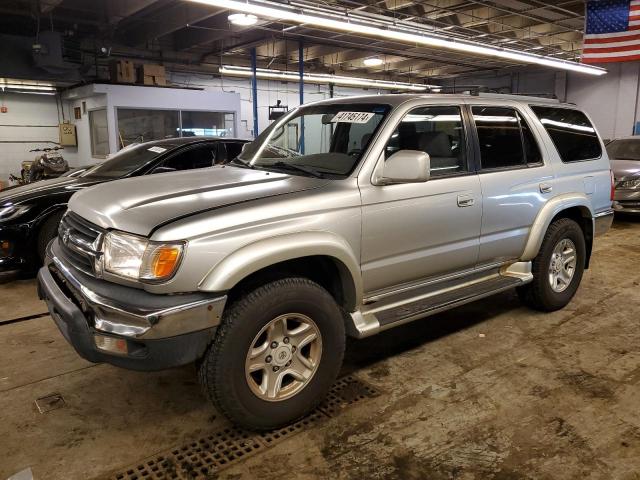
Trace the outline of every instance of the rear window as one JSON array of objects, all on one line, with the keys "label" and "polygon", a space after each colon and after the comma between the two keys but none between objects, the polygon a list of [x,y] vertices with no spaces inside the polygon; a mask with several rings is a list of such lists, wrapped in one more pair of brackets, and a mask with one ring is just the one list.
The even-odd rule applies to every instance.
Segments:
[{"label": "rear window", "polygon": [[541,122],[551,138],[563,162],[572,162],[595,159],[600,157],[602,153],[600,141],[594,128],[584,113],[572,109],[542,106],[530,106]]}]

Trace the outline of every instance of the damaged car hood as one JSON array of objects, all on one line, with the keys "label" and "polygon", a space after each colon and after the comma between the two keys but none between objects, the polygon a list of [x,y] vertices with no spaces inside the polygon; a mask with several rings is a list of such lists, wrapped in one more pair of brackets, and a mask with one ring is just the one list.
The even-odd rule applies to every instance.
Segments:
[{"label": "damaged car hood", "polygon": [[69,209],[89,221],[105,229],[116,229],[131,233],[148,236],[155,229],[172,221],[210,210],[245,202],[317,188],[326,184],[327,180],[232,166],[220,166],[211,168],[125,179],[102,184],[82,191],[74,195],[69,202]]}]

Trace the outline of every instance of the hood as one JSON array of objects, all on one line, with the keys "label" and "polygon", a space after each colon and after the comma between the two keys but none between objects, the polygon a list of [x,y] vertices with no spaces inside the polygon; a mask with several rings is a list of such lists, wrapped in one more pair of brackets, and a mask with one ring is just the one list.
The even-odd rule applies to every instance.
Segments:
[{"label": "hood", "polygon": [[630,160],[621,160],[611,159],[611,167],[614,174],[615,179],[618,180],[627,176],[640,175],[640,161]]},{"label": "hood", "polygon": [[70,195],[81,189],[95,184],[100,182],[100,180],[78,177],[60,177],[52,179],[43,180],[28,184],[11,188],[6,190],[0,191],[0,205],[4,204],[8,202],[15,203],[25,203],[43,196],[53,195],[66,192]]},{"label": "hood", "polygon": [[327,184],[328,180],[229,166],[219,166],[205,169],[161,174],[118,180],[84,190],[74,195],[69,203],[69,209],[91,222],[105,228],[112,228],[131,233],[148,236],[156,228],[172,221],[209,210],[244,202],[316,188]]}]

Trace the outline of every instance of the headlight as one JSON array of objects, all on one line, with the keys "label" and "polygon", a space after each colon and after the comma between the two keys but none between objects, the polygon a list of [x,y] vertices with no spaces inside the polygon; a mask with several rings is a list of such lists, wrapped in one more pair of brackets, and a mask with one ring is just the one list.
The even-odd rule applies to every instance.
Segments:
[{"label": "headlight", "polygon": [[184,243],[180,242],[175,243],[155,242],[139,236],[113,231],[105,236],[103,251],[103,271],[129,279],[156,282],[166,280],[172,277],[178,268],[184,249]]},{"label": "headlight", "polygon": [[0,205],[0,222],[8,221],[17,217],[29,210],[30,206],[28,205],[22,205],[6,204],[4,205]]},{"label": "headlight", "polygon": [[617,188],[622,189],[636,189],[640,187],[640,177],[635,179],[619,181],[617,185]]}]

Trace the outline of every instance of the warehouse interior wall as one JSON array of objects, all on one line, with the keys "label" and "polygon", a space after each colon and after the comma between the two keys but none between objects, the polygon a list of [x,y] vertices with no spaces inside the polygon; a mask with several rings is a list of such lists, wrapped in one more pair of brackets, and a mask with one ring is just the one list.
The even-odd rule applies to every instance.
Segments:
[{"label": "warehouse interior wall", "polygon": [[0,181],[7,182],[10,173],[19,176],[21,162],[25,160],[33,160],[38,153],[28,151],[35,148],[53,147],[59,140],[59,104],[54,96],[50,95],[22,94],[18,93],[0,93],[0,104],[6,108],[6,113],[0,113]]}]

